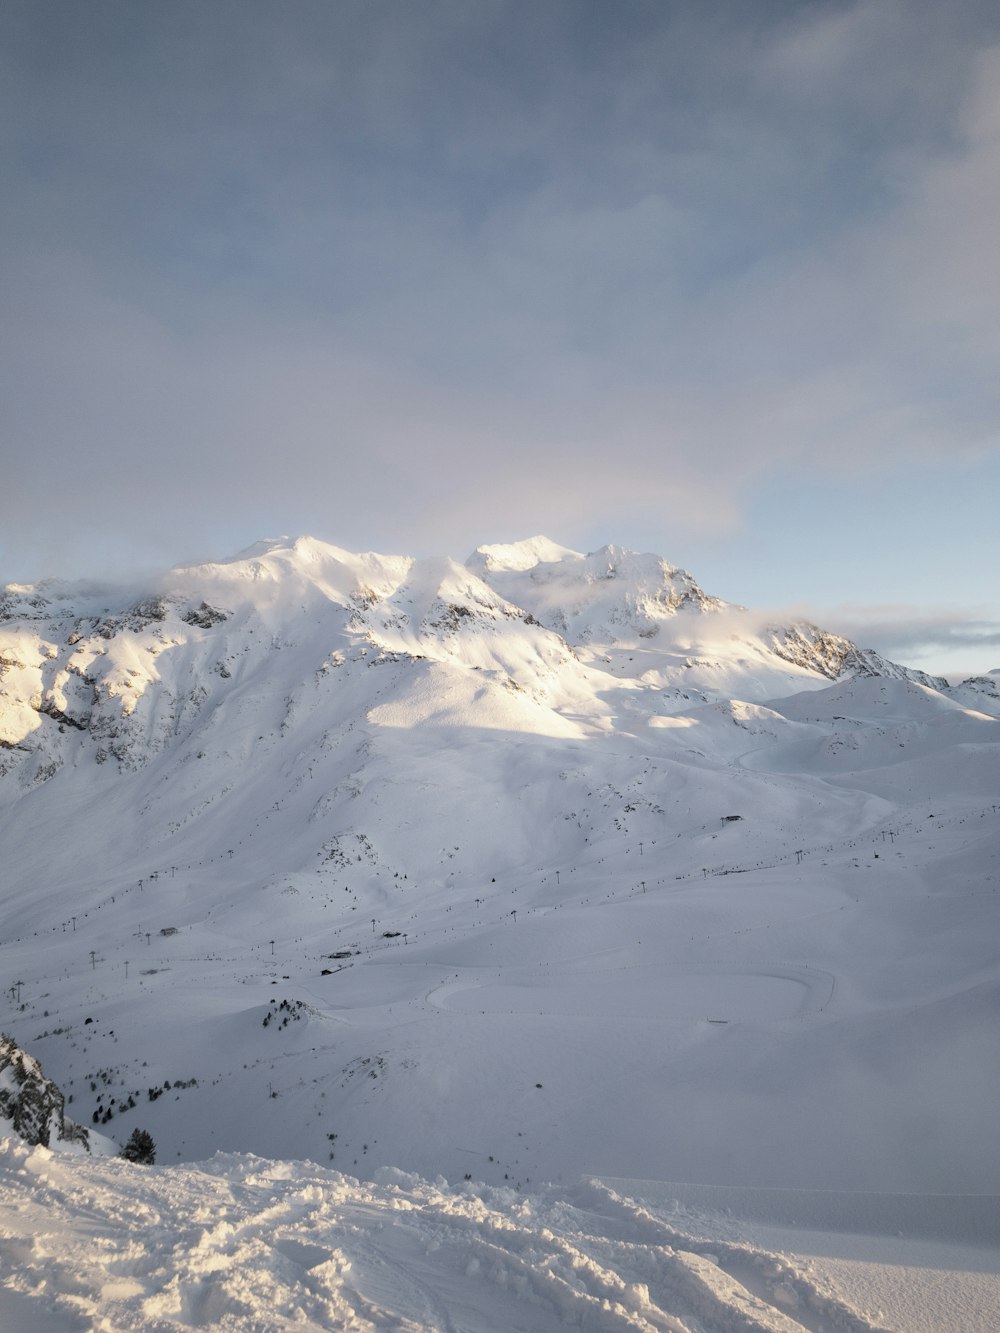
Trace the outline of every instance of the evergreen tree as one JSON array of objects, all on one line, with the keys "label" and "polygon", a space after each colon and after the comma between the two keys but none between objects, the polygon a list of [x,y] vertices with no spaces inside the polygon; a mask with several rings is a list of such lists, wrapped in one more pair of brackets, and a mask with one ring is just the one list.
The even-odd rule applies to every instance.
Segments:
[{"label": "evergreen tree", "polygon": [[121,1157],[134,1163],[151,1165],[155,1163],[155,1142],[146,1130],[135,1128],[128,1141],[120,1152]]}]

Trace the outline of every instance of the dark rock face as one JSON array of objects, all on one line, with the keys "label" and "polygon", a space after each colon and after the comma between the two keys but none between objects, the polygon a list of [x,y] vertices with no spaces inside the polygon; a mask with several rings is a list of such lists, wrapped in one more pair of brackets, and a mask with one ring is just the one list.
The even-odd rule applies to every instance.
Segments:
[{"label": "dark rock face", "polygon": [[873,650],[860,648],[849,639],[822,630],[810,623],[781,628],[773,627],[764,635],[776,655],[789,662],[818,672],[832,680],[856,676],[907,680],[945,693],[949,687],[946,678],[933,676],[917,669],[905,667],[884,658]]},{"label": "dark rock face", "polygon": [[229,618],[229,613],[213,607],[203,600],[198,607],[190,609],[182,615],[182,619],[188,624],[207,629],[224,622]]},{"label": "dark rock face", "polygon": [[21,1049],[11,1037],[4,1035],[0,1039],[0,1116],[11,1121],[14,1131],[30,1144],[49,1147],[53,1139],[79,1142],[89,1151],[88,1132],[65,1117],[63,1095],[57,1086],[45,1076],[38,1061]]}]

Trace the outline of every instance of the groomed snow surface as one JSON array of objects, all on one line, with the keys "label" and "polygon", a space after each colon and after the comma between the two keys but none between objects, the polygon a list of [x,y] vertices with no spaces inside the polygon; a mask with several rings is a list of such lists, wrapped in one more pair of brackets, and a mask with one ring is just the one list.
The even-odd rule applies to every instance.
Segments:
[{"label": "groomed snow surface", "polygon": [[158,1145],[153,1168],[8,1143],[0,1167],[0,1329],[347,1328],[538,1330],[556,1328],[967,1330],[1000,1328],[995,1195],[1000,1194],[1000,691],[991,676],[953,687],[888,664],[810,626],[775,628],[706,594],[676,566],[609,547],[588,557],[543,540],[482,549],[466,563],[357,554],[308,539],[264,542],[230,561],[173,572],[154,593],[47,583],[0,595],[0,842],[4,860],[0,1024],[62,1090],[72,1120],[121,1142],[143,1127]]}]

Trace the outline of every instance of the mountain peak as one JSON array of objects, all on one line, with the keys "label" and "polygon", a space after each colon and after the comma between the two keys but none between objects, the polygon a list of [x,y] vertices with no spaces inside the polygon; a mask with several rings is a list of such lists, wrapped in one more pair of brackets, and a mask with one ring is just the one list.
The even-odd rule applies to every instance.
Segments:
[{"label": "mountain peak", "polygon": [[542,535],[538,535],[511,544],[489,544],[479,546],[466,562],[467,567],[481,577],[486,573],[507,571],[514,572],[527,571],[540,564],[556,563],[565,560],[581,560],[585,558],[581,553],[561,545]]},{"label": "mountain peak", "polygon": [[617,643],[655,636],[661,623],[681,610],[702,612],[724,610],[727,604],[704,593],[690,574],[654,554],[643,554],[611,543],[585,555],[538,536],[513,545],[479,547],[466,565],[507,601],[526,610],[542,624],[565,636],[572,643]]}]

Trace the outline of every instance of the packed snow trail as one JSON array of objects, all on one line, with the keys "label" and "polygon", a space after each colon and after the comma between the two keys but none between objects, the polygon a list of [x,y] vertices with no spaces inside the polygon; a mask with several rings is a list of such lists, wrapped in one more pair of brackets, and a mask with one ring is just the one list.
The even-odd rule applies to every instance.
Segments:
[{"label": "packed snow trail", "polygon": [[388,1169],[370,1184],[308,1163],[274,1162],[251,1156],[221,1154],[199,1165],[141,1168],[120,1161],[65,1155],[7,1140],[0,1147],[0,1327],[33,1333],[37,1330],[167,1331],[185,1327],[236,1330],[475,1330],[584,1328],[682,1333],[792,1333],[800,1328],[870,1333],[879,1328],[789,1262],[745,1243],[692,1236],[596,1182],[531,1195],[469,1183],[458,1189]]}]

